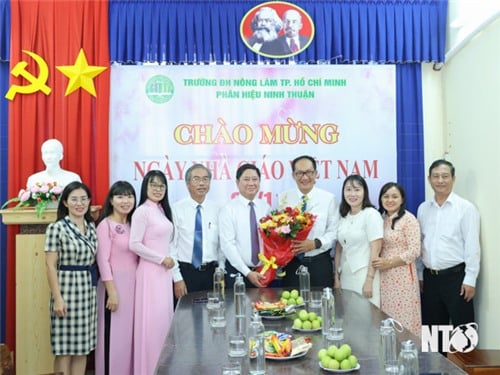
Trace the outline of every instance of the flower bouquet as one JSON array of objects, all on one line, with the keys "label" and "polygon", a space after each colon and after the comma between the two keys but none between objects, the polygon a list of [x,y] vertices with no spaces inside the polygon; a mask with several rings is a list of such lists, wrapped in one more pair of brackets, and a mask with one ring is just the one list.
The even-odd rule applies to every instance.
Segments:
[{"label": "flower bouquet", "polygon": [[305,240],[309,234],[312,227],[315,221],[316,216],[308,212],[304,212],[298,207],[286,207],[281,210],[274,210],[268,215],[260,219],[259,233],[263,241],[264,249],[263,253],[259,257],[263,264],[257,267],[256,271],[261,273],[266,278],[260,281],[266,286],[275,278],[277,268],[286,266],[296,255],[292,252],[292,240]]},{"label": "flower bouquet", "polygon": [[58,202],[60,196],[63,190],[63,187],[58,185],[56,181],[52,183],[36,183],[34,186],[19,190],[18,196],[10,199],[3,204],[1,208],[5,207],[12,203],[17,203],[14,207],[14,209],[24,207],[35,207],[39,219],[50,202]]}]

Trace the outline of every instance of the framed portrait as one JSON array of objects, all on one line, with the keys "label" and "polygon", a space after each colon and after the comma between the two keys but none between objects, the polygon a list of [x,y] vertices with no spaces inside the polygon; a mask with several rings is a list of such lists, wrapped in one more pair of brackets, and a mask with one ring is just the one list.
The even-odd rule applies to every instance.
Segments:
[{"label": "framed portrait", "polygon": [[311,43],[314,37],[315,31],[314,23],[309,15],[301,8],[291,3],[275,1],[263,3],[249,10],[243,18],[240,24],[240,34],[242,39],[246,46],[254,52],[267,57],[274,58],[284,58],[293,56],[304,51]]}]

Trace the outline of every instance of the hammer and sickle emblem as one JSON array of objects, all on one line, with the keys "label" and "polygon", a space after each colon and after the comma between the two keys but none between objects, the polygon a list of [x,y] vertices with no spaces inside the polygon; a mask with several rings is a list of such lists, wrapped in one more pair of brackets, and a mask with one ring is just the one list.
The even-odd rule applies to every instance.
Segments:
[{"label": "hammer and sickle emblem", "polygon": [[46,95],[50,94],[51,90],[46,84],[49,72],[47,64],[42,57],[32,52],[24,50],[22,52],[32,57],[38,65],[40,70],[38,78],[36,77],[26,70],[28,63],[24,61],[18,62],[11,71],[11,74],[16,77],[22,76],[31,83],[28,85],[11,85],[5,97],[12,101],[17,93],[24,94],[30,94],[40,90]]}]

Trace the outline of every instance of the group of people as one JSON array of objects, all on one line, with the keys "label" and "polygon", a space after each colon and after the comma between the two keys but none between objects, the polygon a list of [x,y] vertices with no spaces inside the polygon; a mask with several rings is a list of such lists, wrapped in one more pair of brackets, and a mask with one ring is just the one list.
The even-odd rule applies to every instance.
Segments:
[{"label": "group of people", "polygon": [[[237,273],[243,276],[247,287],[263,287],[263,275],[256,271],[264,244],[257,234],[258,220],[272,211],[267,202],[258,198],[262,174],[254,164],[241,164],[236,171],[237,196],[221,206],[207,198],[212,178],[211,170],[201,164],[193,164],[185,173],[185,181],[189,196],[170,206],[166,176],[161,171],[153,170],[144,175],[137,209],[134,187],[126,181],[118,181],[111,186],[96,228],[89,213],[91,194],[85,184],[75,181],[66,185],[60,200],[56,222],[48,226],[46,240],[47,266],[51,297],[51,339],[53,352],[56,356],[55,370],[68,374],[84,374],[86,355],[96,347],[96,374],[153,374],[174,313],[175,301],[188,293],[213,288],[213,272],[218,266],[225,270],[227,288],[231,288]],[[293,242],[292,250],[295,256],[284,268],[285,274],[280,281],[283,287],[296,287],[299,283],[296,271],[302,264],[309,268],[312,287],[329,287],[349,289],[360,293],[415,334],[420,336],[421,324],[460,324],[474,321],[473,299],[479,267],[479,216],[475,207],[452,191],[455,175],[454,165],[445,160],[437,160],[430,166],[428,180],[436,195],[419,206],[417,218],[406,210],[404,188],[395,182],[384,184],[379,195],[378,210],[371,204],[366,180],[358,175],[349,175],[343,183],[340,204],[332,193],[315,186],[318,175],[315,158],[304,154],[291,161],[292,176],[297,186],[278,195],[279,206],[298,207],[317,216],[307,239]],[[97,287],[96,262],[101,274]],[[422,282],[422,315],[420,304]]]}]

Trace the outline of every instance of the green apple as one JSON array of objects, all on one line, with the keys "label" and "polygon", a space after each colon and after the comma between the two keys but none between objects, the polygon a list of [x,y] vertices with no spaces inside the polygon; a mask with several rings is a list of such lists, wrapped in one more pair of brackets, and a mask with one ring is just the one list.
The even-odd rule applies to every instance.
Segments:
[{"label": "green apple", "polygon": [[327,349],[327,353],[330,357],[334,358],[335,357],[335,353],[338,351],[338,347],[335,345],[330,345]]},{"label": "green apple", "polygon": [[308,320],[308,312],[305,310],[303,309],[299,311],[298,316],[302,321],[304,321]]},{"label": "green apple", "polygon": [[287,304],[288,301],[289,300],[283,297],[279,300],[282,302],[286,304]]},{"label": "green apple", "polygon": [[347,353],[345,349],[346,348],[339,348],[335,353],[334,358],[338,361],[342,363],[343,360],[347,358],[346,353]]},{"label": "green apple", "polygon": [[297,317],[294,321],[293,326],[295,329],[302,329],[302,320],[298,318]]},{"label": "green apple", "polygon": [[329,364],[329,363],[331,359],[328,355],[324,355],[326,356],[323,356],[321,360],[320,360],[322,365],[324,368],[328,368]]},{"label": "green apple", "polygon": [[342,370],[346,370],[351,369],[351,364],[349,360],[347,359],[345,359],[340,362],[340,367]]},{"label": "green apple", "polygon": [[299,296],[299,291],[295,289],[294,289],[290,292],[290,296],[295,299]]},{"label": "green apple", "polygon": [[340,364],[337,360],[333,359],[329,359],[331,360],[328,363],[328,367],[326,368],[331,369],[338,370],[340,368]]},{"label": "green apple", "polygon": [[317,314],[314,312],[309,312],[308,317],[308,318],[310,321],[314,321],[317,317]]},{"label": "green apple", "polygon": [[317,319],[316,319],[312,321],[312,329],[319,329],[321,326],[321,324],[319,320]]},{"label": "green apple", "polygon": [[323,348],[319,350],[318,355],[317,355],[319,360],[321,361],[323,357],[324,356],[328,356],[327,351],[327,349]]},{"label": "green apple", "polygon": [[285,299],[289,299],[290,297],[290,292],[286,290],[284,292],[283,290],[281,297]]},{"label": "green apple", "polygon": [[345,356],[346,358],[350,356],[352,353],[352,348],[347,344],[342,344],[340,348],[341,350],[345,350]]},{"label": "green apple", "polygon": [[308,320],[304,321],[303,320],[302,327],[305,330],[311,330],[312,328],[312,323]]},{"label": "green apple", "polygon": [[289,298],[287,301],[287,305],[294,305],[296,304],[296,300],[293,298]]},{"label": "green apple", "polygon": [[351,354],[348,358],[349,362],[350,360],[351,368],[355,368],[357,366],[358,362],[357,358],[356,356]]},{"label": "green apple", "polygon": [[296,298],[296,303],[297,305],[301,305],[305,302],[304,301],[303,297],[300,296]]}]

